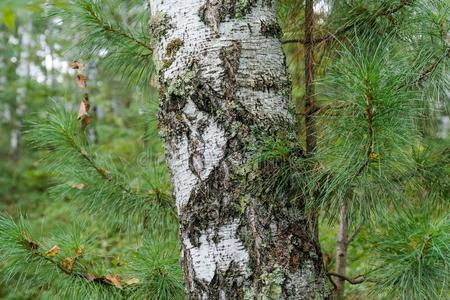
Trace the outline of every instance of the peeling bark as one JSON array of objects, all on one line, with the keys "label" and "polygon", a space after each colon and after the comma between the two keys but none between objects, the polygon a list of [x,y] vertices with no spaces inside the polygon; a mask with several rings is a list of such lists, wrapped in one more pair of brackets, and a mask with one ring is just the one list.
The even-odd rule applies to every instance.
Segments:
[{"label": "peeling bark", "polygon": [[[275,12],[275,1],[258,0],[151,0],[151,31],[162,33],[155,48],[156,60],[159,65],[160,98],[159,129],[165,145],[166,159],[170,170],[180,223],[182,262],[189,299],[323,299],[328,297],[318,242],[301,204],[294,204],[288,201],[271,202],[272,195],[253,191],[247,187],[251,185],[258,171],[248,164],[252,154],[249,148],[264,138],[277,136],[281,131],[294,138],[295,120],[289,106],[290,85],[280,41]],[[174,52],[174,40],[177,46]]]}]

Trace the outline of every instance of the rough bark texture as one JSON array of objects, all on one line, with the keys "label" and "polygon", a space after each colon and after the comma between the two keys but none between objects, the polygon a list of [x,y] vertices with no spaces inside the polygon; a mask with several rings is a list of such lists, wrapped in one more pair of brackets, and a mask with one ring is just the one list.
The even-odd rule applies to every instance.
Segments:
[{"label": "rough bark texture", "polygon": [[160,71],[160,107],[159,120],[160,132],[165,144],[166,157],[171,174],[180,222],[182,261],[187,292],[190,299],[321,299],[327,296],[320,251],[314,232],[302,210],[302,204],[293,204],[286,200],[273,201],[273,195],[256,191],[249,186],[272,170],[262,170],[248,163],[252,153],[249,149],[263,139],[281,134],[294,138],[295,121],[289,110],[290,83],[287,74],[284,55],[278,38],[280,32],[275,13],[275,0],[152,0],[150,28]]}]

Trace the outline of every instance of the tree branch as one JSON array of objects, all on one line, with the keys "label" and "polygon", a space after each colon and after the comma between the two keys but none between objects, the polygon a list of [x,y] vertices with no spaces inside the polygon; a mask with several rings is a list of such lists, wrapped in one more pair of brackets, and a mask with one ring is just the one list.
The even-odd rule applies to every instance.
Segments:
[{"label": "tree branch", "polygon": [[86,7],[86,11],[93,17],[96,22],[101,28],[107,32],[120,36],[128,40],[133,43],[142,47],[145,48],[151,52],[149,53],[153,53],[153,49],[150,46],[139,40],[130,34],[127,33],[112,26],[109,22],[105,22],[102,18],[103,17],[99,16],[92,6],[88,6],[90,7]]},{"label": "tree branch", "polygon": [[443,54],[436,60],[427,68],[422,72],[418,78],[414,83],[414,84],[421,85],[426,79],[430,77],[430,76],[436,69],[441,62],[445,59],[450,57],[450,47],[447,47]]},{"label": "tree branch", "polygon": [[[31,240],[26,233],[22,232],[21,239],[28,245],[27,250],[33,255],[48,262],[56,267],[60,271],[68,276],[70,276],[88,281],[90,283],[110,286],[116,288],[120,288],[118,285],[110,281],[108,276],[95,276],[91,273],[84,273],[68,269],[64,266],[62,262],[58,262],[51,257],[39,250],[44,248],[36,242]],[[73,261],[72,263],[75,264],[76,259],[77,259],[83,254],[76,254],[76,256],[72,257]]]},{"label": "tree branch", "polygon": [[328,272],[327,274],[328,276],[332,276],[340,278],[347,281],[351,284],[354,285],[363,283],[365,281],[365,277],[362,275],[358,275],[358,276],[354,278],[350,278],[344,275],[338,274],[340,273],[332,272]]},{"label": "tree branch", "polygon": [[366,77],[365,82],[365,93],[366,107],[365,111],[367,119],[367,133],[368,139],[366,147],[367,147],[366,152],[366,156],[363,164],[356,173],[354,177],[359,176],[370,163],[372,160],[376,160],[378,156],[373,150],[374,136],[374,130],[373,126],[374,120],[375,115],[373,111],[373,103],[375,99],[373,93],[371,89],[369,80]]}]

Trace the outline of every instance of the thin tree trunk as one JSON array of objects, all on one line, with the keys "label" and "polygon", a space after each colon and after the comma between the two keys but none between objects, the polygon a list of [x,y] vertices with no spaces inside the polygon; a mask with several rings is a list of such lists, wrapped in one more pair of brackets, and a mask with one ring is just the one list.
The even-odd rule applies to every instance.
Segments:
[{"label": "thin tree trunk", "polygon": [[[347,201],[343,200],[340,211],[340,217],[338,237],[337,243],[336,264],[336,273],[341,275],[346,276],[346,262],[347,258],[348,236],[348,210]],[[336,295],[338,300],[343,300],[344,298],[345,280],[341,277],[336,278]]]},{"label": "thin tree trunk", "polygon": [[[10,139],[10,153],[14,159],[18,159],[21,145],[21,139],[22,121],[26,108],[26,99],[28,91],[26,85],[21,83],[26,86],[21,86],[16,89],[13,124]],[[28,22],[18,30],[20,38],[21,51],[19,57],[19,63],[16,71],[22,80],[29,81],[31,72],[30,66],[31,62],[31,54],[33,41],[31,36],[33,27],[32,22]]]},{"label": "thin tree trunk", "polygon": [[[314,49],[314,7],[313,0],[305,0],[305,55],[304,59],[305,67],[305,94],[304,98],[305,102],[305,110],[304,117],[305,115],[306,139],[306,148],[307,154],[311,155],[315,152],[317,141],[317,137],[314,119],[314,114],[316,109],[315,96],[315,86],[314,82],[315,74]],[[318,245],[320,248],[319,241],[319,233],[318,214],[314,213],[309,216],[310,223],[314,231],[314,235]]]},{"label": "thin tree trunk", "polygon": [[190,299],[322,299],[328,297],[319,247],[314,230],[300,205],[291,204],[288,200],[271,203],[272,195],[256,191],[248,187],[263,173],[248,163],[253,152],[249,149],[257,145],[259,141],[285,133],[290,137],[295,137],[295,119],[289,109],[290,84],[286,70],[285,59],[278,36],[280,32],[275,13],[275,1],[261,0],[240,1],[230,0],[152,0],[151,5],[152,17],[150,27],[160,71],[160,97],[159,128],[165,144],[166,158],[171,174],[180,222],[182,261],[187,292]]},{"label": "thin tree trunk", "polygon": [[313,0],[306,0],[305,3],[305,71],[305,116],[306,138],[307,153],[313,153],[316,147],[317,142],[316,131],[313,116],[316,108],[315,97],[314,74],[315,70],[314,69],[314,7]]}]

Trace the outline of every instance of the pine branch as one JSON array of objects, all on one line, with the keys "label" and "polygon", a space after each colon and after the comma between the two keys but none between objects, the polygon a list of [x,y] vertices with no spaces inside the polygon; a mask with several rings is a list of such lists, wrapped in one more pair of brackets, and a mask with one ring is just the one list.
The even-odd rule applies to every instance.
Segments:
[{"label": "pine branch", "polygon": [[[433,61],[418,75],[416,80],[410,85],[415,86],[419,86],[423,84],[434,72],[439,66],[443,62],[450,57],[450,47],[446,47],[445,51],[436,59]],[[316,108],[313,112],[313,114],[318,115],[322,115],[326,114],[330,112],[332,113],[336,113],[336,116],[342,115],[335,112],[341,110],[351,109],[352,105],[351,103],[343,102],[335,102],[335,103]],[[400,90],[405,88],[408,84],[402,84],[397,88]]]},{"label": "pine branch", "polygon": [[105,180],[114,184],[120,187],[120,189],[126,193],[138,198],[138,195],[134,195],[133,192],[126,187],[120,182],[115,182],[114,178],[109,175],[107,170],[99,166],[89,154],[86,150],[81,147],[68,132],[64,127],[63,132],[65,139],[69,145],[77,154],[78,152],[79,157],[86,161],[89,166],[96,171],[99,176]]},{"label": "pine branch", "polygon": [[354,176],[359,176],[363,171],[370,163],[373,160],[377,159],[377,154],[373,151],[374,135],[374,118],[375,116],[373,110],[374,100],[374,96],[372,90],[371,92],[370,84],[367,78],[365,78],[364,82],[366,106],[365,109],[367,121],[367,137],[366,152],[366,156],[364,162]]},{"label": "pine branch", "polygon": [[419,75],[417,79],[414,83],[414,85],[422,85],[433,73],[437,68],[441,62],[450,57],[450,47],[447,47],[446,49],[440,57],[433,62]]},{"label": "pine branch", "polygon": [[45,121],[32,123],[31,129],[28,133],[32,143],[38,149],[51,149],[52,154],[47,160],[49,170],[58,177],[61,184],[52,189],[54,195],[71,195],[84,201],[84,207],[88,208],[92,213],[102,213],[108,215],[116,222],[123,219],[125,224],[129,224],[134,215],[144,220],[149,217],[153,219],[163,212],[171,218],[175,218],[175,208],[170,193],[157,186],[150,187],[149,193],[136,191],[128,187],[124,178],[124,174],[116,170],[114,165],[110,163],[108,170],[98,163],[86,141],[85,132],[74,115],[68,113],[61,107],[57,107]]},{"label": "pine branch", "polygon": [[99,27],[103,29],[105,33],[108,33],[116,35],[119,37],[122,37],[132,43],[148,50],[150,56],[153,51],[153,49],[143,41],[139,40],[132,35],[118,28],[113,27],[111,23],[106,21],[103,16],[99,14],[98,10],[96,10],[94,4],[91,2],[84,2],[83,6],[85,10],[96,22]]},{"label": "pine branch", "polygon": [[[385,7],[382,6],[377,12],[367,18],[367,22],[369,23],[381,17],[387,17],[396,13],[402,9],[408,6],[412,5],[415,0],[402,0],[399,4],[393,7],[389,6]],[[361,21],[357,20],[353,22],[341,28],[340,28],[333,33],[327,34],[320,37],[315,38],[312,42],[314,45],[319,44],[323,42],[327,42],[332,39],[340,37],[355,27]],[[282,41],[282,44],[290,44],[294,43],[301,44],[307,44],[308,42],[302,39],[288,39]]]},{"label": "pine branch", "polygon": [[[31,237],[29,226],[22,217],[19,223],[14,222],[10,217],[0,216],[0,257],[3,265],[0,271],[6,281],[16,279],[23,289],[26,285],[35,285],[39,286],[44,285],[54,286],[56,292],[60,294],[63,298],[87,298],[94,297],[100,299],[116,298],[122,294],[121,286],[113,278],[117,279],[112,275],[108,275],[99,277],[87,272],[81,261],[85,253],[82,245],[77,246],[75,252],[70,256],[66,255],[62,257],[61,249],[56,245],[47,250],[41,244]],[[135,279],[132,284],[137,284]]]},{"label": "pine branch", "polygon": [[[341,199],[347,196],[350,190],[354,191],[349,207],[349,214],[364,219],[382,211],[389,202],[401,196],[401,188],[392,178],[406,172],[414,164],[409,150],[414,143],[414,138],[418,133],[415,124],[419,109],[413,91],[398,88],[402,78],[413,74],[415,70],[407,71],[399,75],[398,70],[404,70],[403,60],[393,56],[392,52],[387,51],[393,40],[370,36],[363,39],[355,38],[355,43],[350,49],[343,45],[338,60],[334,60],[334,67],[322,82],[322,99],[333,101],[339,99],[337,105],[331,104],[318,109],[314,114],[324,125],[319,132],[317,158],[321,168],[317,174],[312,174],[308,184],[312,191],[320,191],[320,196],[309,204],[310,209],[322,208],[332,220],[337,220]],[[399,66],[394,65],[399,62]]]},{"label": "pine branch", "polygon": [[[90,243],[86,240],[81,244],[82,239],[78,234],[72,235],[65,234],[52,240],[56,244],[48,249],[32,237],[30,225],[22,218],[17,222],[9,217],[0,215],[0,259],[2,263],[0,274],[5,282],[15,281],[22,290],[35,287],[44,287],[55,292],[58,299],[149,299],[170,299],[179,300],[184,299],[184,288],[182,282],[182,273],[178,263],[178,247],[177,239],[163,231],[159,232],[162,236],[157,236],[156,232],[144,240],[144,244],[135,251],[128,253],[127,269],[121,271],[121,276],[105,271],[99,270],[94,263],[92,256],[85,253],[83,244]],[[104,275],[93,275],[100,273]]]},{"label": "pine branch", "polygon": [[143,88],[149,88],[151,78],[154,72],[154,64],[152,58],[153,50],[150,45],[150,37],[148,33],[146,20],[142,20],[139,24],[142,28],[138,31],[134,31],[129,28],[127,24],[123,24],[113,21],[115,17],[107,14],[108,8],[105,4],[100,5],[98,1],[82,0],[75,0],[64,7],[53,11],[52,15],[62,17],[64,22],[70,25],[65,27],[75,36],[74,40],[82,57],[98,59],[106,67],[110,70],[112,76],[118,75],[132,86],[137,85]]},{"label": "pine branch", "polygon": [[[40,259],[47,261],[64,274],[79,279],[85,280],[89,283],[94,284],[98,284],[106,286],[110,286],[115,289],[121,289],[120,282],[116,276],[111,275],[99,276],[94,276],[91,272],[86,273],[78,271],[71,270],[63,264],[68,260],[65,259],[72,259],[71,263],[75,264],[75,258],[68,257],[63,260],[59,262],[45,254],[46,253],[37,251],[42,248],[40,245],[35,242],[29,241],[27,240],[28,243],[33,243],[34,247],[30,253],[31,256],[35,256]],[[115,277],[116,281],[110,280]]]},{"label": "pine branch", "polygon": [[448,268],[450,261],[449,242],[449,220],[448,216],[432,218],[432,208],[422,205],[416,208],[407,208],[394,217],[384,221],[378,225],[370,237],[372,259],[381,266],[372,271],[372,276],[378,283],[373,287],[374,292],[381,293],[391,298],[401,296],[408,299],[440,299],[448,293],[447,281],[450,274]]}]

